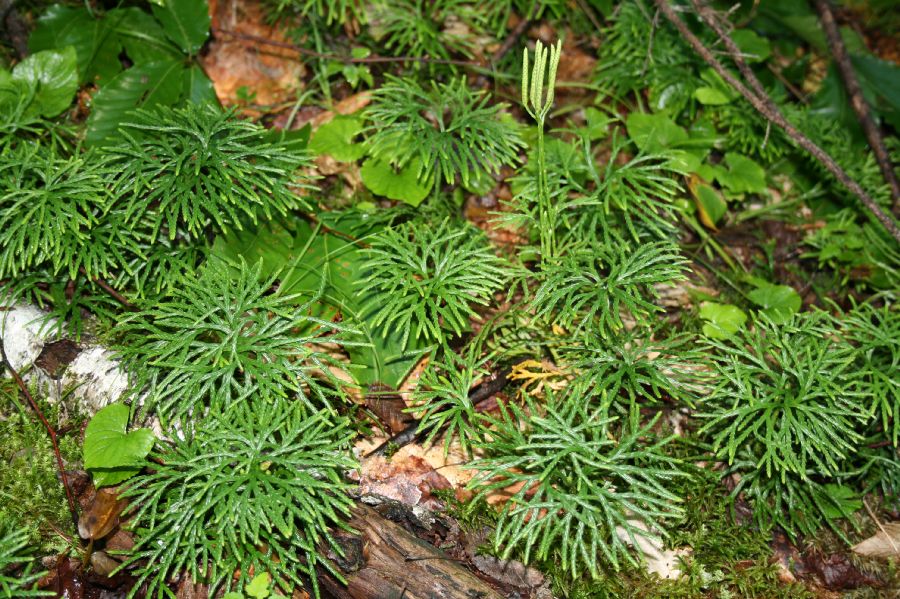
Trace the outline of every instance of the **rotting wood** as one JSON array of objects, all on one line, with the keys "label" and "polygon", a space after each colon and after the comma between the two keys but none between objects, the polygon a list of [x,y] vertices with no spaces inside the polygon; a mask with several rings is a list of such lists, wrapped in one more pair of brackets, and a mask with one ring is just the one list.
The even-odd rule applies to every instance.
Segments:
[{"label": "rotting wood", "polygon": [[385,517],[369,506],[358,504],[353,510],[350,524],[360,535],[338,535],[338,542],[345,552],[343,557],[331,556],[347,582],[346,586],[325,573],[320,574],[319,583],[324,595],[340,599],[460,599],[499,599],[501,595],[459,562]]}]

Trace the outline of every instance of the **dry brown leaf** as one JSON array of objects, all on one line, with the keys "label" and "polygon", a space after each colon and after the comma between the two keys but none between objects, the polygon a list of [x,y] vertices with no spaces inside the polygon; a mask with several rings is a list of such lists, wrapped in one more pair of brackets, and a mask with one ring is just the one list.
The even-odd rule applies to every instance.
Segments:
[{"label": "dry brown leaf", "polygon": [[115,570],[120,564],[120,562],[112,558],[104,551],[95,551],[91,553],[90,560],[92,571],[101,576],[110,577]]},{"label": "dry brown leaf", "polygon": [[128,500],[119,498],[116,488],[102,488],[97,491],[87,510],[84,511],[79,519],[78,526],[79,534],[82,538],[94,540],[102,539],[118,526],[121,514],[128,504]]},{"label": "dry brown leaf", "polygon": [[887,558],[900,556],[900,521],[887,523],[883,525],[878,533],[852,547],[853,552],[866,557]]},{"label": "dry brown leaf", "polygon": [[[239,104],[238,90],[243,87],[256,94],[254,102],[261,105],[276,105],[294,99],[298,85],[305,71],[296,50],[266,45],[254,40],[240,38],[224,33],[218,33],[210,43],[208,53],[200,58],[204,69],[213,82],[219,100],[226,105]],[[287,33],[280,28],[266,23],[265,13],[259,1],[247,0],[210,0],[209,7],[213,30],[233,32],[239,35],[258,37],[277,42],[290,42]]]},{"label": "dry brown leaf", "polygon": [[376,384],[368,386],[365,396],[365,406],[372,411],[379,421],[387,427],[391,434],[396,434],[406,429],[414,420],[413,416],[409,413],[404,411],[407,406],[405,402],[398,392],[384,385]]}]

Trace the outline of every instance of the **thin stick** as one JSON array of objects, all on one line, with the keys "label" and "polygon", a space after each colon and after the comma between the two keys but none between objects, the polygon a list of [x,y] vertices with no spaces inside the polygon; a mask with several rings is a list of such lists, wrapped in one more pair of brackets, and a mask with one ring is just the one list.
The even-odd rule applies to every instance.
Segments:
[{"label": "thin stick", "polygon": [[[490,379],[482,383],[469,391],[468,398],[473,405],[479,404],[492,397],[503,389],[508,382],[508,377],[513,368],[509,367],[498,372]],[[415,441],[418,435],[419,421],[415,420],[401,431],[395,434],[364,456],[366,458],[376,455],[384,455],[389,446],[403,447]]]},{"label": "thin stick", "polygon": [[891,545],[896,554],[900,554],[900,550],[894,541],[892,536],[885,529],[881,522],[866,501],[864,496],[862,500],[866,510],[871,518]]},{"label": "thin stick", "polygon": [[[657,7],[705,62],[709,65],[762,115],[779,127],[802,148],[809,153],[824,166],[842,184],[856,196],[863,204],[884,226],[895,239],[900,243],[900,229],[895,222],[866,192],[863,188],[842,169],[832,157],[786,119],[778,108],[767,94],[758,95],[733,76],[690,30],[667,0],[655,0]],[[719,35],[741,72],[755,89],[763,89],[758,80],[741,57],[736,45],[723,30]]]},{"label": "thin stick", "polygon": [[64,465],[58,445],[56,432],[47,419],[29,391],[24,381],[8,359],[2,338],[0,340],[0,357],[30,406],[36,414],[49,435],[56,460],[58,469],[65,492],[71,517],[76,528],[78,524],[78,514],[75,502],[68,481]]},{"label": "thin stick", "polygon": [[831,51],[850,98],[851,103],[881,170],[884,178],[890,187],[895,213],[900,212],[900,184],[893,169],[882,135],[872,117],[869,106],[863,94],[848,53],[838,28],[831,8],[827,0],[815,0],[815,4]]},{"label": "thin stick", "polygon": [[[128,309],[134,309],[135,307],[132,303],[127,300],[127,298],[110,285],[104,280],[98,277],[95,277],[90,279],[114,299],[120,303],[124,307]],[[84,267],[79,267],[79,273],[85,276],[89,276]]]}]

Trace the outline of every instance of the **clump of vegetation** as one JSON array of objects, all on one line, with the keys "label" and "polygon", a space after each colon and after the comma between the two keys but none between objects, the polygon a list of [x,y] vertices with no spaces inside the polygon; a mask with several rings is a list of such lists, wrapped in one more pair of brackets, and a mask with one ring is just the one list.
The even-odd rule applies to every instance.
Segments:
[{"label": "clump of vegetation", "polygon": [[633,420],[619,423],[575,398],[559,398],[548,396],[546,405],[538,406],[532,397],[523,407],[513,404],[502,406],[500,418],[490,421],[491,431],[488,440],[479,445],[487,454],[470,465],[479,472],[473,486],[482,494],[505,489],[516,490],[501,512],[494,537],[495,546],[505,558],[517,551],[525,561],[556,559],[576,578],[585,573],[598,578],[602,563],[617,569],[622,562],[635,564],[637,559],[630,547],[636,544],[635,536],[653,537],[665,535],[658,523],[680,516],[679,498],[666,489],[670,480],[683,474],[677,462],[662,450],[668,440],[653,440],[652,423],[644,427]]},{"label": "clump of vegetation", "polygon": [[509,278],[510,270],[488,245],[483,232],[468,224],[460,224],[446,219],[435,226],[428,226],[416,221],[383,230],[371,240],[365,270],[368,274],[360,283],[360,292],[368,297],[366,311],[372,315],[374,325],[401,331],[401,344],[405,345],[409,337],[444,343],[451,334],[460,335],[468,327],[469,319],[475,315],[474,306],[487,304]]},{"label": "clump of vegetation", "polygon": [[[346,492],[351,486],[343,480],[344,471],[356,466],[346,451],[353,434],[346,420],[334,420],[323,411],[309,413],[302,404],[260,393],[251,400],[201,420],[190,439],[177,439],[156,454],[157,461],[146,474],[137,476],[124,494],[140,507],[129,524],[138,538],[124,566],[136,565],[139,581],[128,596],[134,596],[144,581],[148,586],[147,596],[167,597],[166,582],[173,576],[188,571],[194,580],[208,583],[212,593],[221,588],[243,587],[251,579],[251,572],[268,572],[284,589],[304,585],[301,576],[310,579],[317,594],[316,567],[321,565],[338,578],[342,577],[320,553],[320,542],[341,554],[333,539],[331,527],[345,528],[352,501]],[[241,572],[236,582],[234,572]]]},{"label": "clump of vegetation", "polygon": [[144,410],[158,415],[166,421],[183,420],[195,413],[226,412],[236,404],[251,401],[256,397],[293,397],[314,409],[320,406],[330,410],[334,391],[312,374],[312,370],[327,373],[333,359],[324,352],[310,348],[310,343],[341,342],[333,333],[340,328],[309,313],[310,301],[298,307],[290,295],[270,292],[273,280],[260,280],[260,263],[251,268],[242,263],[235,274],[223,262],[214,261],[206,264],[196,281],[185,279],[172,293],[123,320],[120,326],[119,354],[137,375],[133,387],[137,397],[144,393]]},{"label": "clump of vegetation", "polygon": [[[852,518],[867,494],[887,514],[900,503],[899,317],[900,250],[890,232],[862,212],[854,194],[725,80],[736,71],[840,164],[882,208],[895,201],[834,72],[819,72],[826,46],[807,7],[764,2],[712,15],[677,6],[691,36],[674,27],[668,4],[599,1],[507,0],[482,6],[468,0],[269,0],[264,11],[302,45],[297,94],[262,107],[248,86],[232,99],[247,112],[221,107],[198,58],[224,44],[207,44],[210,22],[205,0],[146,5],[35,8],[29,56],[0,71],[0,286],[4,302],[37,302],[65,331],[111,343],[130,376],[125,400],[96,414],[85,432],[84,465],[97,488],[117,486],[135,511],[126,524],[136,539],[119,570],[138,577],[129,595],[172,596],[174,580],[199,582],[231,599],[289,594],[301,586],[318,596],[317,570],[340,580],[340,545],[353,502],[351,445],[367,430],[397,428],[370,403],[395,394],[409,401],[394,412],[406,430],[384,444],[393,452],[414,435],[424,446],[440,445],[447,461],[460,450],[473,474],[470,503],[443,495],[467,525],[492,528],[489,553],[542,567],[561,597],[804,596],[805,588],[780,583],[769,559],[768,537],[780,527],[801,548],[828,534],[844,544],[860,534]],[[13,399],[0,408],[0,430],[9,440],[0,477],[0,569],[0,593],[31,593],[35,578],[24,543],[51,552],[77,548],[44,433]],[[897,130],[896,66],[876,57],[847,30],[853,65],[880,128]],[[681,579],[661,581],[643,571],[646,543],[682,550]],[[61,435],[65,466],[77,468],[79,438]],[[718,71],[690,46],[693,34],[727,65]],[[718,17],[741,54],[736,64],[710,22]],[[157,438],[142,428],[157,420],[169,438]],[[130,437],[135,451],[102,452]],[[734,521],[736,506],[753,514],[747,523]],[[53,423],[59,409],[40,402]]]}]

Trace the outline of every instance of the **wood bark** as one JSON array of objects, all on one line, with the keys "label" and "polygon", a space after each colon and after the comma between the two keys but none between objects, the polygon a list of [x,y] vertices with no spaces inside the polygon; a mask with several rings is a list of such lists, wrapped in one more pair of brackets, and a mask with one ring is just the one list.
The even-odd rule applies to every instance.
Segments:
[{"label": "wood bark", "polygon": [[337,538],[346,555],[333,559],[347,581],[346,586],[325,573],[320,574],[319,583],[324,595],[338,599],[500,599],[501,595],[463,565],[432,545],[409,532],[401,526],[387,519],[374,509],[359,503],[354,509],[350,525],[359,532],[358,536],[342,535]]}]

